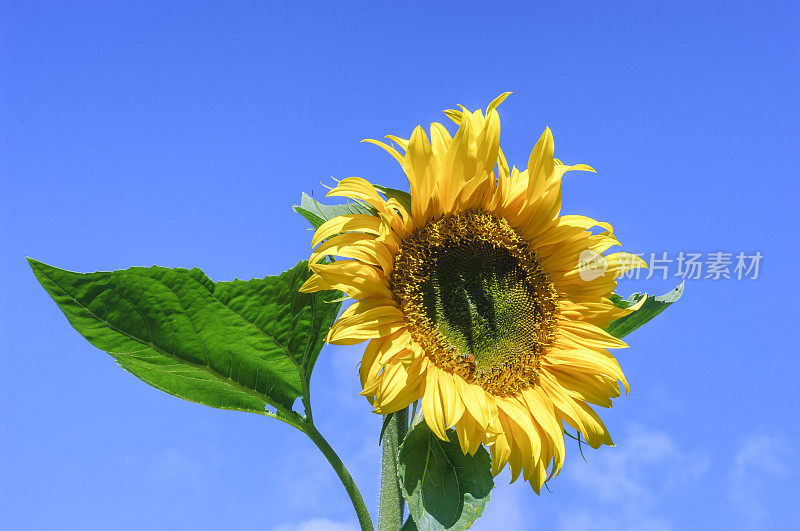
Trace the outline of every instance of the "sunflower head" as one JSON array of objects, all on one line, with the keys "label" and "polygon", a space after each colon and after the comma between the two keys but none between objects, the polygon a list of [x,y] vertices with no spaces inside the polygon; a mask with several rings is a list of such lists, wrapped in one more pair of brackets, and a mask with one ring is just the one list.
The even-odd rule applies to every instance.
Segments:
[{"label": "sunflower head", "polygon": [[557,293],[527,245],[505,221],[479,209],[446,216],[427,224],[406,239],[397,254],[394,269],[390,277],[390,288],[399,301],[401,310],[411,324],[411,335],[436,365],[499,396],[511,396],[535,384],[539,358],[556,337]]},{"label": "sunflower head", "polygon": [[[495,475],[509,463],[515,480],[521,473],[537,492],[545,480],[560,470],[564,457],[564,423],[581,433],[592,447],[612,443],[606,429],[590,404],[606,407],[620,394],[619,382],[628,385],[618,363],[608,350],[627,346],[603,330],[610,322],[635,310],[616,308],[610,299],[620,273],[646,264],[630,253],[605,254],[608,270],[590,281],[578,271],[581,253],[602,254],[618,243],[610,225],[583,216],[561,215],[561,178],[569,170],[595,171],[587,165],[566,165],[554,157],[553,135],[547,128],[534,146],[525,169],[510,168],[499,145],[500,123],[497,107],[510,93],[504,93],[489,104],[486,111],[445,110],[458,127],[454,136],[440,123],[414,129],[409,139],[387,136],[400,150],[379,140],[368,140],[389,152],[400,164],[410,183],[410,204],[383,197],[366,179],[346,177],[327,195],[348,197],[366,205],[371,213],[339,215],[318,227],[312,242],[311,268],[314,273],[301,290],[339,289],[355,300],[341,315],[327,336],[330,343],[350,344],[368,340],[360,370],[363,392],[378,413],[390,413],[419,400],[425,421],[436,435],[447,441],[446,429],[455,427],[463,452],[474,453],[481,444],[490,446]],[[318,263],[326,255],[344,258],[333,263]]]}]

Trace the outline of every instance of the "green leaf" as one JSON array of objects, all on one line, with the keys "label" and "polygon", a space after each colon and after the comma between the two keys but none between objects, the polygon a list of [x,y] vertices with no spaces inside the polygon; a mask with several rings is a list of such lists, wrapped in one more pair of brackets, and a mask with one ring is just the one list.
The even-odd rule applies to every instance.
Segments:
[{"label": "green leaf", "polygon": [[627,308],[638,303],[644,298],[646,299],[640,308],[634,312],[611,323],[606,330],[612,335],[618,338],[621,338],[629,334],[655,317],[676,301],[682,296],[684,288],[684,283],[680,283],[676,288],[665,294],[660,296],[652,297],[645,294],[635,293],[631,295],[628,299],[623,299],[616,294],[611,297],[612,302],[619,308]]},{"label": "green leaf", "polygon": [[292,207],[294,211],[302,215],[312,226],[315,230],[326,221],[337,216],[347,214],[368,214],[372,213],[369,207],[355,202],[349,202],[341,204],[332,205],[328,205],[320,203],[313,197],[303,193],[301,197],[300,205],[295,205]]},{"label": "green leaf", "polygon": [[307,263],[303,262],[278,276],[252,280],[214,283],[200,270],[134,267],[126,270],[83,274],[62,270],[29,258],[30,264],[38,280],[59,306],[75,329],[94,345],[114,357],[121,366],[150,385],[180,398],[218,408],[264,413],[267,405],[274,407],[283,418],[292,415],[292,406],[298,397],[307,397],[308,382],[326,332],[338,313],[339,305],[325,303],[324,298],[334,298],[336,293],[303,294],[296,290],[308,278]]},{"label": "green leaf", "polygon": [[[368,205],[358,202],[349,201],[343,204],[327,205],[319,202],[312,196],[302,193],[300,205],[295,205],[292,207],[294,211],[300,214],[316,229],[326,221],[337,216],[347,214],[375,214],[374,209]],[[397,200],[410,214],[411,211],[411,196],[408,192],[379,185],[373,185],[375,189],[383,194],[388,198]]]},{"label": "green leaf", "polygon": [[400,447],[398,459],[399,466],[398,473],[403,494],[414,522],[419,530],[468,529],[483,512],[490,497],[490,492],[494,485],[488,452],[481,446],[473,456],[463,453],[453,430],[448,430],[449,441],[442,441],[433,434],[425,423],[418,423],[408,434]]}]

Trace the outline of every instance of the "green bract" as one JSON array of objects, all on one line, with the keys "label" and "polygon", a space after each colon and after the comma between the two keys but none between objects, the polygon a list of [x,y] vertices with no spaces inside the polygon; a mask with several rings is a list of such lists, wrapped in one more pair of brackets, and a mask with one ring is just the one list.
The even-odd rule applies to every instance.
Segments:
[{"label": "green bract", "polygon": [[634,312],[626,316],[612,322],[606,330],[612,335],[618,338],[626,336],[654,318],[672,304],[681,298],[684,288],[684,283],[682,283],[664,295],[652,297],[646,294],[634,293],[626,299],[622,299],[619,295],[613,295],[611,299],[616,306],[622,308],[627,308],[639,303],[644,297],[646,299],[642,306]]}]

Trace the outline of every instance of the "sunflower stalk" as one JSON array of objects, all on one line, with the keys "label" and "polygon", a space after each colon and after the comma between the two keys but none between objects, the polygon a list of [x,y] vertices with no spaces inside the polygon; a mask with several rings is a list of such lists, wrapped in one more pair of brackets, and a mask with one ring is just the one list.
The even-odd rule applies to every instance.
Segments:
[{"label": "sunflower stalk", "polygon": [[399,447],[408,431],[408,408],[404,408],[391,415],[382,438],[382,458],[381,481],[379,502],[378,531],[396,531],[402,527],[404,522],[405,503],[398,478],[398,459]]},{"label": "sunflower stalk", "polygon": [[308,436],[326,458],[336,473],[346,490],[351,500],[361,527],[362,531],[375,531],[367,507],[355,482],[347,469],[339,457],[324,437],[319,432],[311,422],[304,422],[298,428]]}]

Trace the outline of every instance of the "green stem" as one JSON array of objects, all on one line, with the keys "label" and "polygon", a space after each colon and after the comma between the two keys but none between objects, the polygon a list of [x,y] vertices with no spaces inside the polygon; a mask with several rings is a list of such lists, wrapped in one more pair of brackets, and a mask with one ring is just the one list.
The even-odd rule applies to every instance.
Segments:
[{"label": "green stem", "polygon": [[313,424],[306,422],[300,428],[316,445],[327,459],[339,477],[350,498],[358,518],[362,531],[374,531],[374,527],[367,508],[361,495],[352,477],[339,457],[333,449],[324,438],[317,430]]},{"label": "green stem", "polygon": [[394,413],[389,421],[383,436],[382,447],[382,466],[379,504],[378,527],[379,531],[397,531],[404,525],[404,501],[399,482],[397,470],[398,465],[397,461],[399,446],[408,431],[408,407]]}]

